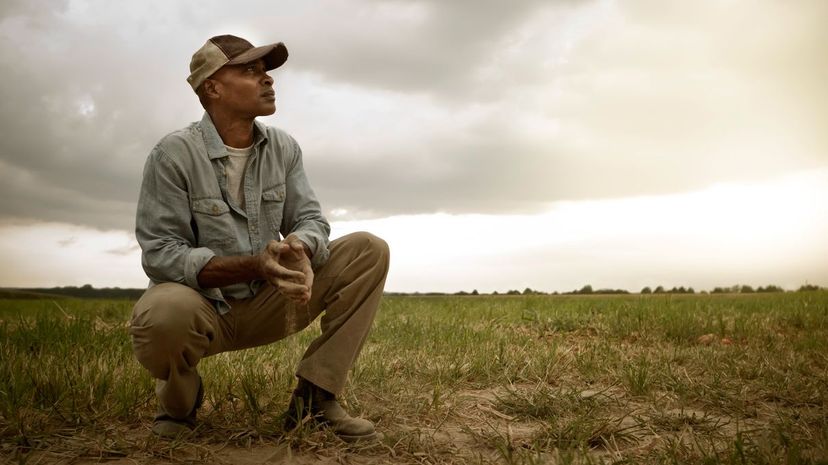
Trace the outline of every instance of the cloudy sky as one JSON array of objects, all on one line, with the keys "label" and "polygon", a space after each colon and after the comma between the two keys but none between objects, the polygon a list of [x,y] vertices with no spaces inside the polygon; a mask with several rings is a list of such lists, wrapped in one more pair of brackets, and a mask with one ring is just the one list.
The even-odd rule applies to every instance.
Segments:
[{"label": "cloudy sky", "polygon": [[594,287],[693,286],[700,288],[741,283],[795,287],[805,282],[828,285],[828,33],[828,1],[707,0],[698,2],[650,0],[542,1],[333,0],[323,1],[145,1],[141,2],[8,0],[0,3],[0,196],[0,261],[0,286],[82,285],[140,287],[146,284],[132,230],[141,171],[149,150],[163,135],[201,117],[201,108],[185,80],[191,55],[210,36],[232,32],[258,44],[282,40],[291,52],[287,64],[275,72],[278,113],[262,120],[291,132],[303,148],[306,169],[337,236],[364,228],[382,236],[392,245],[392,268],[387,288],[396,291],[508,290],[515,289],[569,290],[590,283]]}]

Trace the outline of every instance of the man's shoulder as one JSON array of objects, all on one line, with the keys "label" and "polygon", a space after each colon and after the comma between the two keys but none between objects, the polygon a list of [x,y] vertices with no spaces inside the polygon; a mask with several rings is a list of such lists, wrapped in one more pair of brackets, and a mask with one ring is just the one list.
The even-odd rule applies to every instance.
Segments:
[{"label": "man's shoulder", "polygon": [[174,156],[179,154],[186,153],[204,146],[201,134],[201,129],[198,122],[194,122],[183,128],[173,131],[162,137],[156,145],[156,149],[160,150],[169,156]]},{"label": "man's shoulder", "polygon": [[296,144],[295,140],[288,132],[283,129],[274,126],[266,125],[262,123],[258,123],[259,128],[263,130],[269,141],[272,141],[280,145],[289,145]]},{"label": "man's shoulder", "polygon": [[280,128],[259,123],[259,128],[264,131],[268,141],[269,150],[265,153],[282,160],[282,163],[292,164],[301,153],[298,144],[292,135]]}]

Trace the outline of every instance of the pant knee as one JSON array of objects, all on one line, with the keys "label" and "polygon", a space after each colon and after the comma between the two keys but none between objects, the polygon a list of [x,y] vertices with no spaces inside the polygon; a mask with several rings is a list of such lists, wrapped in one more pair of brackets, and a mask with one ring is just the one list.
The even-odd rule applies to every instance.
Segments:
[{"label": "pant knee", "polygon": [[172,364],[195,365],[200,357],[199,353],[205,349],[211,330],[204,328],[199,322],[199,306],[204,304],[198,293],[189,288],[185,289],[161,289],[154,295],[143,297],[136,305],[130,330],[135,355],[138,360],[155,378],[166,379]]},{"label": "pant knee", "polygon": [[376,258],[377,261],[384,262],[387,267],[390,257],[390,248],[387,242],[383,239],[369,232],[360,231],[351,234],[347,237],[353,244],[365,253]]}]

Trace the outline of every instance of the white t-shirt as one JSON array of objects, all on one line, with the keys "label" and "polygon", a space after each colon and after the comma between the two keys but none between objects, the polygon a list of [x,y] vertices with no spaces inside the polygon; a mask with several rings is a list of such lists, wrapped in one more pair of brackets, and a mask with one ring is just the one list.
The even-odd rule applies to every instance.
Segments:
[{"label": "white t-shirt", "polygon": [[225,166],[227,189],[229,194],[234,202],[243,210],[245,209],[244,184],[243,180],[246,166],[252,151],[253,145],[246,148],[236,148],[225,145],[227,151],[229,156]]}]

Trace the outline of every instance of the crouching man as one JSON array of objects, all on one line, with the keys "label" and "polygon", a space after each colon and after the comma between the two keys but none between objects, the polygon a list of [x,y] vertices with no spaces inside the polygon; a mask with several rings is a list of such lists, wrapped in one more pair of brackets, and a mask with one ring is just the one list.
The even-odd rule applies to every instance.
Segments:
[{"label": "crouching man", "polygon": [[375,438],[373,423],[349,416],[336,401],[369,332],[382,295],[389,264],[389,250],[384,240],[367,233],[357,233],[329,242],[330,229],[304,171],[301,151],[296,141],[284,131],[263,125],[255,118],[275,113],[274,80],[266,73],[284,64],[289,53],[282,43],[256,47],[240,37],[225,35],[211,38],[191,57],[189,81],[206,112],[201,120],[163,138],[150,153],[144,169],[136,221],[136,237],[142,249],[142,266],[152,282],[133,309],[130,332],[136,357],[155,379],[159,409],[151,430],[162,437],[174,437],[193,429],[205,388],[196,368],[201,359],[210,355],[273,343],[306,327],[321,313],[321,335],[308,347],[296,371],[298,382],[287,410],[288,428],[309,414],[347,441]]}]

